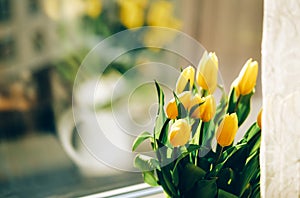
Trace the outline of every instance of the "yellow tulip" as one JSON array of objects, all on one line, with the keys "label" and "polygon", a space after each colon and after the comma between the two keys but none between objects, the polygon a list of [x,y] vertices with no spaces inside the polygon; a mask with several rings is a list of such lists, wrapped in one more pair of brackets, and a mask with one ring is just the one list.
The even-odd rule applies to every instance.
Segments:
[{"label": "yellow tulip", "polygon": [[171,144],[175,147],[178,146],[182,146],[186,144],[189,141],[191,132],[191,127],[185,119],[178,119],[180,120],[176,120],[174,124],[171,127],[169,135],[169,140]]},{"label": "yellow tulip", "polygon": [[205,51],[199,63],[197,70],[197,74],[196,78],[198,85],[200,85],[204,90],[208,90],[211,95],[215,90],[217,86],[218,72],[218,59],[215,53],[210,52],[209,54]]},{"label": "yellow tulip", "polygon": [[[199,105],[201,102],[205,102],[202,104],[197,108],[193,111],[192,116],[194,118],[200,118],[203,122],[207,122],[211,120],[214,116],[216,111],[216,103],[213,95],[209,95],[204,98],[199,99],[200,96],[197,96],[197,95],[193,98],[197,97],[197,99],[200,103],[198,103]],[[194,101],[193,102],[194,104]]]},{"label": "yellow tulip", "polygon": [[[151,3],[151,4],[147,14],[147,25],[152,26],[157,26],[175,29],[179,29],[181,26],[181,21],[179,20],[173,15],[174,7],[172,2],[164,0],[158,0]],[[171,32],[165,29],[158,29],[150,28],[145,34],[143,41],[145,45],[145,46],[152,47],[149,49],[157,51],[164,45],[174,40],[174,38],[178,35],[174,32]]]},{"label": "yellow tulip", "polygon": [[197,93],[197,94],[194,95],[191,102],[190,107],[191,110],[195,105],[199,105],[205,102],[205,98],[203,97],[201,97],[201,95]]},{"label": "yellow tulip", "polygon": [[258,65],[257,61],[252,61],[252,59],[249,59],[245,64],[242,69],[237,79],[237,83],[236,81],[239,91],[239,93],[242,95],[246,95],[250,93],[254,88],[256,84],[256,82],[258,71]]},{"label": "yellow tulip", "polygon": [[[145,8],[147,6],[148,2],[148,0],[131,0],[132,1],[136,4],[142,8]],[[130,0],[125,0],[125,1],[129,1]]]},{"label": "yellow tulip", "polygon": [[120,1],[119,6],[120,4],[120,18],[121,22],[125,27],[129,28],[133,28],[142,26],[144,23],[144,9],[133,1]]},{"label": "yellow tulip", "polygon": [[101,0],[87,0],[86,2],[85,0],[86,6],[86,14],[91,17],[93,18],[97,18],[100,14],[102,10],[102,4]]},{"label": "yellow tulip", "polygon": [[[172,119],[176,119],[178,115],[178,111],[176,103],[175,98],[174,98],[170,100],[166,107],[166,113],[168,118]],[[190,106],[192,94],[190,91],[185,91],[178,95],[178,96],[179,101],[182,103],[186,110],[187,109],[190,107]]]},{"label": "yellow tulip", "polygon": [[262,128],[261,121],[262,117],[261,119],[262,115],[262,110],[261,108],[257,117],[257,123],[260,128],[261,130]]},{"label": "yellow tulip", "polygon": [[218,144],[223,147],[231,145],[235,137],[236,133],[238,129],[238,119],[236,113],[231,113],[233,114],[226,114],[222,121],[221,122],[217,130],[217,134],[216,136]]},{"label": "yellow tulip", "polygon": [[166,108],[166,113],[168,118],[171,119],[176,119],[178,115],[178,110],[176,104],[175,99],[173,99],[170,101],[169,102]]},{"label": "yellow tulip", "polygon": [[180,21],[173,16],[174,7],[172,3],[168,1],[164,0],[158,0],[160,1],[155,1],[155,2],[151,4],[147,17],[147,22],[149,26],[159,26],[171,28],[175,29],[179,29],[181,25]]},{"label": "yellow tulip", "polygon": [[147,6],[148,2],[148,0],[119,0],[117,1],[119,5],[121,5],[125,3],[128,3],[129,2],[134,4],[142,8],[145,8]]},{"label": "yellow tulip", "polygon": [[189,81],[189,90],[191,90],[194,83],[195,70],[194,67],[190,66],[189,66],[183,70],[180,75],[177,81],[176,85],[176,89],[175,91],[177,94],[182,93],[186,86]]}]

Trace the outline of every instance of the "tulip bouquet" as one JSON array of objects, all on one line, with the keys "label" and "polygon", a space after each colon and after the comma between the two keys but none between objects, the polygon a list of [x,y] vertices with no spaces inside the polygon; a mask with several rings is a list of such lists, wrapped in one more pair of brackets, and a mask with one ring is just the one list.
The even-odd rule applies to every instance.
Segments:
[{"label": "tulip bouquet", "polygon": [[[246,119],[250,111],[250,99],[254,92],[258,70],[258,65],[256,61],[248,60],[237,78],[233,83],[228,97],[222,87],[217,85],[218,61],[216,54],[205,52],[199,63],[196,73],[194,67],[190,66],[183,69],[177,81],[175,91],[173,92],[174,98],[164,105],[164,94],[159,84],[155,82],[158,95],[159,106],[153,133],[143,132],[137,137],[133,144],[133,152],[144,140],[149,140],[154,153],[152,157],[138,153],[134,161],[135,166],[142,171],[145,182],[153,186],[161,185],[167,197],[199,197],[203,198],[222,197],[232,198],[237,197],[260,197],[260,177],[259,154],[261,131],[260,112],[257,121],[248,130],[240,141],[234,143],[235,136],[239,127]],[[217,106],[213,93],[218,86],[223,94]]]}]

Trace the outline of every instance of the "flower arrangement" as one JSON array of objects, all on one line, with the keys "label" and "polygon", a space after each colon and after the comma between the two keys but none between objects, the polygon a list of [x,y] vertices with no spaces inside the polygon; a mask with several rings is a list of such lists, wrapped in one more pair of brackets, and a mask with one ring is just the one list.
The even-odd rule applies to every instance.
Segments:
[{"label": "flower arrangement", "polygon": [[[249,59],[243,67],[239,75],[233,83],[228,97],[222,87],[218,85],[218,59],[215,53],[209,53],[205,52],[200,61],[196,72],[192,65],[183,69],[177,81],[173,99],[164,105],[164,93],[158,82],[155,82],[159,105],[153,133],[143,132],[137,137],[133,144],[132,150],[135,151],[142,142],[149,140],[155,155],[151,157],[139,154],[135,157],[134,165],[143,172],[144,181],[153,186],[161,185],[167,197],[199,197],[203,198],[222,197],[260,197],[260,177],[259,154],[261,131],[261,111],[258,116],[257,122],[253,123],[240,141],[234,143],[235,136],[239,128],[247,117],[250,111],[250,101],[254,91],[258,70],[258,63]],[[223,93],[218,105],[213,94],[218,87]]]}]

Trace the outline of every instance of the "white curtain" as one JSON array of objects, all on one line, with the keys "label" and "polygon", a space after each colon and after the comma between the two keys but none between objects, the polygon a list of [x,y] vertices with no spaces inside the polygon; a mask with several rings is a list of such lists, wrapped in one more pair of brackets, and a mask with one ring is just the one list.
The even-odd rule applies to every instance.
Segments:
[{"label": "white curtain", "polygon": [[262,175],[261,179],[262,191],[262,197],[291,197],[295,198],[300,197],[300,0],[265,0],[264,5],[264,20],[262,50],[262,81],[263,107],[262,136],[261,157]]}]

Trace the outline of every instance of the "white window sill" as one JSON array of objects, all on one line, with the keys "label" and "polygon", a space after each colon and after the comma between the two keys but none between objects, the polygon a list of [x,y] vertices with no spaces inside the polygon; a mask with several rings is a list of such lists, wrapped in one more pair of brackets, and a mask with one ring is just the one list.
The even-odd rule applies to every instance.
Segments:
[{"label": "white window sill", "polygon": [[84,198],[102,198],[106,197],[121,198],[133,198],[144,197],[153,198],[164,197],[162,188],[160,187],[152,187],[147,184],[143,183],[144,184],[139,184],[121,188],[104,192],[93,194],[83,197]]}]

